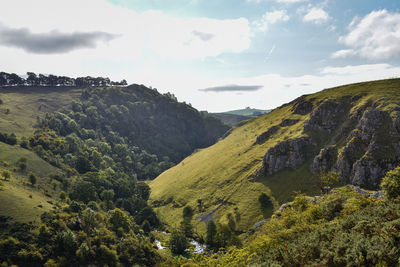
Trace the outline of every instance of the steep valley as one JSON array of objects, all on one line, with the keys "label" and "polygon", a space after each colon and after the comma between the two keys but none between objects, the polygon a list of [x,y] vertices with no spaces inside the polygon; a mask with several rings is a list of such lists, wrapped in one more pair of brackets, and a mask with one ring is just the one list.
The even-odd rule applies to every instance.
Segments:
[{"label": "steep valley", "polygon": [[[272,197],[275,207],[293,198],[295,192],[302,192],[308,194],[318,194],[320,190],[320,173],[337,172],[342,184],[350,183],[373,189],[377,188],[381,179],[387,171],[399,165],[399,143],[400,79],[391,79],[343,86],[324,90],[318,93],[301,97],[288,104],[284,105],[261,117],[253,119],[235,127],[218,143],[210,147],[196,152],[174,167],[166,171],[150,183],[152,191],[150,199],[165,221],[173,225],[177,220],[182,208],[187,205],[197,207],[200,198],[203,207],[195,210],[195,217],[208,213],[218,208],[214,215],[218,221],[226,222],[226,214],[233,213],[236,207],[241,216],[239,227],[244,232],[269,214],[261,211],[258,201],[259,194],[264,192]],[[205,231],[205,224],[199,224],[199,231]]]}]

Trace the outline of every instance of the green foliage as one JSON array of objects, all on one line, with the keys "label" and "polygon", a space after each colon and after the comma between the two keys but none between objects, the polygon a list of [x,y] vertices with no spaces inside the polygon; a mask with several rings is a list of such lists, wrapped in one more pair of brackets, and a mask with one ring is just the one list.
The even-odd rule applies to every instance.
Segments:
[{"label": "green foliage", "polygon": [[10,145],[15,145],[17,143],[17,139],[15,133],[8,134],[6,133],[0,133],[0,142],[3,142]]},{"label": "green foliage", "polygon": [[172,99],[142,86],[134,85],[126,88],[93,88],[83,91],[80,101],[74,101],[71,108],[47,114],[44,119],[39,121],[40,128],[29,141],[29,145],[43,158],[53,164],[66,170],[71,168],[82,174],[87,172],[103,170],[110,167],[118,172],[124,172],[130,175],[135,175],[141,179],[153,178],[179,161],[197,148],[207,146],[215,142],[228,128],[215,118],[199,112],[187,105],[179,103]]},{"label": "green foliage", "polygon": [[260,202],[261,207],[263,210],[268,209],[274,206],[273,205],[273,204],[269,196],[263,192],[259,195],[258,200],[259,204]]},{"label": "green foliage", "polygon": [[34,173],[30,172],[28,175],[29,182],[30,182],[33,187],[35,185],[37,181],[37,177]]},{"label": "green foliage", "polygon": [[194,212],[191,206],[185,206],[183,210],[182,215],[184,219],[188,219],[191,220],[193,216]]},{"label": "green foliage", "polygon": [[1,174],[2,174],[3,179],[6,180],[6,181],[11,179],[11,172],[7,170],[3,170]]},{"label": "green foliage", "polygon": [[380,185],[384,192],[387,197],[387,198],[392,199],[398,198],[400,195],[400,167],[398,167],[393,170],[387,172]]},{"label": "green foliage", "polygon": [[65,201],[67,197],[67,196],[66,192],[62,191],[61,191],[59,195],[59,198],[63,201]]},{"label": "green foliage", "polygon": [[[247,246],[240,248],[228,248],[225,253],[215,254],[200,257],[194,262],[199,266],[397,266],[400,253],[396,239],[400,237],[399,232],[395,230],[399,223],[400,213],[400,201],[384,201],[364,197],[346,188],[339,188],[329,193],[315,203],[309,202],[307,206],[295,204],[296,208],[287,208],[277,216],[266,222],[258,235],[250,237]],[[305,196],[301,195],[296,197],[295,202],[304,203]],[[222,228],[221,235],[225,235],[225,239],[230,236],[227,229]]]},{"label": "green foliage", "polygon": [[21,172],[25,171],[27,167],[27,159],[26,157],[22,157],[18,159],[17,164],[18,167]]},{"label": "green foliage", "polygon": [[217,227],[214,221],[215,220],[209,220],[207,224],[206,241],[207,246],[211,248],[214,247],[215,243],[215,237],[217,233]]},{"label": "green foliage", "polygon": [[182,215],[183,219],[180,226],[182,233],[184,233],[186,237],[192,237],[193,235],[193,227],[192,223],[193,213],[193,209],[189,206],[185,206],[182,212]]},{"label": "green foliage", "polygon": [[188,240],[183,232],[175,230],[171,233],[170,241],[169,245],[170,245],[171,252],[174,254],[184,254],[186,249],[189,247],[189,243]]},{"label": "green foliage", "polygon": [[[133,218],[120,209],[113,210],[108,213],[93,210],[83,204],[75,204],[65,207],[64,211],[57,210],[45,213],[41,216],[42,224],[36,232],[30,232],[32,228],[28,228],[24,225],[8,223],[10,229],[6,232],[3,223],[0,229],[0,262],[6,261],[10,264],[16,264],[20,266],[92,266],[153,266],[160,260],[150,241],[134,222]],[[10,235],[4,239],[4,233]]]}]

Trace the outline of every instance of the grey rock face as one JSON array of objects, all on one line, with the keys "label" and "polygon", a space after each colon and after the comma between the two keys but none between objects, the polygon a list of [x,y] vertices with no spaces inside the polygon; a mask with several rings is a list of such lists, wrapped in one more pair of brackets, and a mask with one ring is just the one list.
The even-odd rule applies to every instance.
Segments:
[{"label": "grey rock face", "polygon": [[333,146],[324,147],[315,158],[311,167],[312,172],[316,173],[320,171],[337,171],[342,181],[372,189],[378,187],[381,179],[387,171],[392,169],[400,165],[400,148],[399,144],[400,136],[396,126],[400,126],[398,116],[393,121],[388,112],[373,107],[364,110],[356,128],[349,134],[345,141],[345,145],[336,156],[336,160]]},{"label": "grey rock face", "polygon": [[297,123],[298,122],[300,121],[298,119],[294,120],[296,119],[284,119],[280,124],[281,127],[284,127],[293,125]]},{"label": "grey rock face", "polygon": [[313,104],[309,101],[304,98],[305,97],[301,97],[297,99],[296,98],[296,102],[293,107],[292,112],[295,114],[305,115],[311,112],[313,108]]},{"label": "grey rock face", "polygon": [[284,169],[289,168],[296,168],[301,166],[311,154],[314,145],[309,137],[302,137],[300,138],[287,140],[279,143],[275,146],[269,149],[265,155],[263,163],[265,173],[270,175]]},{"label": "grey rock face", "polygon": [[261,144],[265,142],[274,134],[279,130],[279,126],[273,126],[270,128],[265,132],[258,136],[255,142],[255,144]]},{"label": "grey rock face", "polygon": [[331,100],[326,100],[320,104],[311,112],[309,120],[305,122],[304,129],[304,133],[313,130],[326,131],[329,133],[331,133],[336,129],[338,125],[343,119],[340,118],[345,115],[348,111],[348,106],[342,103],[338,103]]},{"label": "grey rock face", "polygon": [[335,146],[331,145],[324,148],[320,150],[319,154],[315,157],[311,166],[312,173],[327,172],[332,169],[332,168],[335,164],[337,160],[337,150]]}]

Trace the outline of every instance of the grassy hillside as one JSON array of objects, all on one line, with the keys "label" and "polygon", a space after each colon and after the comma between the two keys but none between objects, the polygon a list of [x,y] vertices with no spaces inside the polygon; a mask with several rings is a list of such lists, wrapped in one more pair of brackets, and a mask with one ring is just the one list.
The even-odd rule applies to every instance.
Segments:
[{"label": "grassy hillside", "polygon": [[42,117],[47,112],[52,112],[70,104],[75,99],[79,99],[82,89],[67,88],[61,87],[13,87],[9,88],[0,88],[0,99],[2,100],[2,104],[0,104],[0,131],[10,134],[11,133],[15,133],[17,137],[26,136],[30,136],[34,131],[33,127],[37,121],[37,116]]},{"label": "grassy hillside", "polygon": [[[308,95],[274,110],[269,114],[247,121],[244,125],[240,125],[233,129],[229,135],[211,147],[198,151],[185,159],[179,164],[163,173],[150,184],[152,190],[151,201],[160,215],[167,223],[173,225],[177,222],[185,204],[196,208],[198,199],[203,201],[204,210],[195,209],[195,217],[212,211],[219,207],[214,216],[224,223],[226,214],[233,211],[236,206],[242,216],[239,226],[242,230],[247,229],[263,217],[257,199],[261,192],[265,192],[274,198],[276,206],[291,199],[295,190],[310,194],[318,193],[318,177],[310,172],[310,168],[313,158],[309,157],[301,166],[295,169],[288,168],[269,175],[256,175],[262,172],[263,162],[263,157],[270,148],[283,141],[295,139],[302,136],[311,136],[315,144],[314,155],[318,154],[319,149],[328,144],[338,144],[338,151],[344,146],[345,138],[340,135],[347,128],[354,127],[345,116],[343,124],[331,133],[314,131],[304,132],[304,124],[310,117],[310,112],[304,115],[295,114],[294,110],[306,101],[315,107],[326,101],[333,101],[351,103],[348,116],[351,117],[367,104],[393,114],[400,103],[400,79],[392,79],[365,83],[353,84],[325,90],[312,95]],[[269,138],[259,144],[255,144],[257,137],[271,129],[275,125],[278,129],[273,131]],[[295,124],[286,125],[282,123],[290,118]],[[204,223],[198,229],[204,230]]]},{"label": "grassy hillside", "polygon": [[[25,223],[32,222],[39,223],[41,214],[45,211],[53,209],[58,197],[58,192],[61,190],[59,182],[50,178],[49,174],[59,174],[61,171],[40,158],[35,153],[17,146],[11,146],[0,142],[0,175],[3,185],[0,189],[0,216],[8,216],[17,221]],[[32,172],[37,176],[38,179],[34,187],[28,182],[28,174]],[[21,157],[26,159],[26,169],[21,171],[18,166],[18,161]],[[11,178],[5,182],[2,176],[2,171],[7,171],[11,172]]]}]

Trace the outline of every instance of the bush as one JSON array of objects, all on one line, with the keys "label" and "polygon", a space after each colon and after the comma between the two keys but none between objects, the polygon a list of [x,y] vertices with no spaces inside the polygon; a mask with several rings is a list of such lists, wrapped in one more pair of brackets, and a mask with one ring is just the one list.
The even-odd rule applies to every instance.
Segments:
[{"label": "bush", "polygon": [[189,243],[184,233],[183,233],[179,231],[174,231],[171,233],[170,246],[171,252],[175,254],[184,254],[186,249],[189,247]]},{"label": "bush", "polygon": [[400,195],[400,167],[398,167],[393,170],[387,172],[380,185],[385,194],[388,199],[394,199],[399,197]]},{"label": "bush", "polygon": [[263,193],[260,194],[258,198],[259,204],[260,202],[261,207],[263,210],[273,207],[273,204],[269,196],[263,192]]},{"label": "bush", "polygon": [[27,158],[23,157],[22,157],[17,161],[17,165],[20,171],[22,172],[26,170],[27,166]]},{"label": "bush", "polygon": [[11,172],[7,170],[3,170],[2,175],[3,179],[7,181],[8,180],[10,180],[11,176]]},{"label": "bush", "polygon": [[31,172],[28,177],[29,181],[33,187],[36,183],[37,181],[37,176],[33,173]]}]

